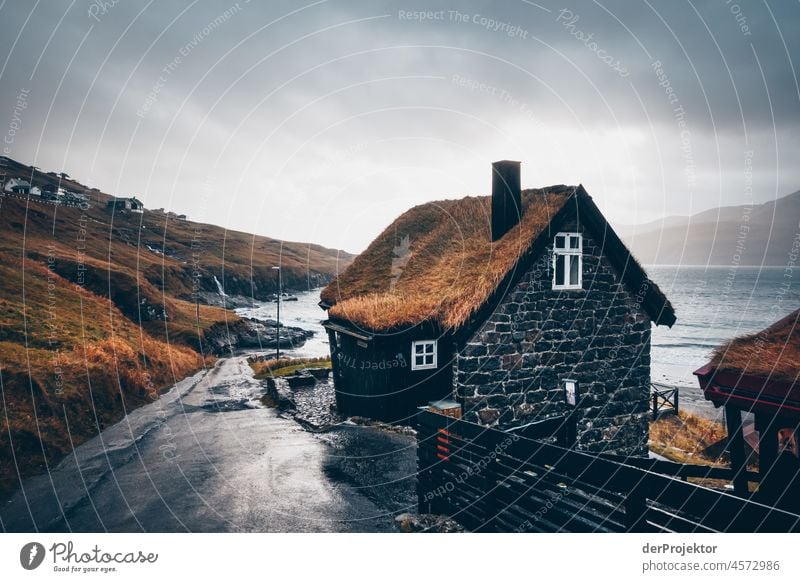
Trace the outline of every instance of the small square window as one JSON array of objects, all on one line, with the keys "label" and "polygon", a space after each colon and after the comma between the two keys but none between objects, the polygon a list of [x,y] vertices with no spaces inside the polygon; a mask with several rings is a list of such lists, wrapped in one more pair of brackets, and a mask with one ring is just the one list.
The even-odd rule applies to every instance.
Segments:
[{"label": "small square window", "polygon": [[437,344],[436,340],[425,340],[421,341],[416,341],[412,343],[412,370],[436,369],[437,365]]}]

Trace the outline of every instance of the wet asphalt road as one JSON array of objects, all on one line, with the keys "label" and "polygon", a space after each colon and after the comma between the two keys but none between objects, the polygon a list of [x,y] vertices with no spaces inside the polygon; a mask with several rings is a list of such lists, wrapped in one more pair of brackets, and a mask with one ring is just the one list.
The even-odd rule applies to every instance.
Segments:
[{"label": "wet asphalt road", "polygon": [[363,427],[341,426],[318,436],[302,430],[294,421],[279,417],[274,410],[261,407],[258,400],[263,391],[243,357],[220,360],[213,370],[185,379],[155,402],[132,412],[125,419],[79,447],[47,474],[25,480],[22,488],[0,507],[0,529],[6,531],[145,532],[371,532],[394,531],[393,516],[415,508],[415,453],[413,437]]}]

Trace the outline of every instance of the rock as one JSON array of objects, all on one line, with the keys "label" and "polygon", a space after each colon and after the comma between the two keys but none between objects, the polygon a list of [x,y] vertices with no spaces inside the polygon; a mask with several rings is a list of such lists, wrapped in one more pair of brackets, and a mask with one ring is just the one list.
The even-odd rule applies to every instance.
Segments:
[{"label": "rock", "polygon": [[312,386],[316,385],[316,381],[315,377],[309,374],[300,373],[296,373],[293,375],[285,376],[284,378],[291,389]]},{"label": "rock", "polygon": [[395,521],[401,531],[405,533],[415,533],[419,532],[428,533],[460,533],[464,532],[464,527],[451,519],[441,515],[429,514],[424,514],[416,515],[408,513],[404,513],[395,517]]},{"label": "rock", "polygon": [[290,414],[303,427],[314,432],[324,432],[341,421],[335,409],[335,391],[332,382],[316,382],[314,386],[302,390],[292,391],[288,386],[288,381],[290,377],[276,378],[279,392],[284,391],[289,393],[296,407]]},{"label": "rock", "polygon": [[304,370],[318,380],[325,380],[329,378],[331,370],[328,368],[308,368]]},{"label": "rock", "polygon": [[497,421],[500,415],[499,411],[495,409],[487,408],[488,409],[479,410],[478,415],[480,419],[481,424],[487,425],[491,425]]},{"label": "rock", "polygon": [[381,430],[401,434],[412,436],[416,436],[416,432],[413,428],[409,426],[389,424],[387,423],[369,418],[358,416],[352,416],[347,419],[348,423],[361,426],[368,426],[377,428]]},{"label": "rock", "polygon": [[281,326],[279,333],[277,326],[251,319],[242,319],[243,325],[237,329],[239,347],[276,348],[279,343],[281,348],[288,349],[299,347],[305,344],[306,340],[314,335],[314,331],[304,330],[300,328]]},{"label": "rock", "polygon": [[262,404],[270,408],[276,408],[281,411],[291,411],[296,410],[297,406],[292,397],[291,393],[280,389],[277,384],[272,378],[267,378],[263,383],[265,390],[264,394],[261,399]]},{"label": "rock", "polygon": [[222,296],[216,291],[199,291],[192,296],[193,299],[198,300],[206,304],[229,309],[244,308],[251,308],[259,306],[259,302],[251,298],[238,295],[228,295]]},{"label": "rock", "polygon": [[243,318],[230,324],[221,323],[213,325],[205,332],[203,340],[211,352],[217,355],[225,355],[242,348],[253,348],[268,349],[277,348],[279,343],[282,349],[289,349],[303,346],[308,338],[314,335],[313,331],[292,327],[281,326],[279,334],[275,325],[250,319]]}]

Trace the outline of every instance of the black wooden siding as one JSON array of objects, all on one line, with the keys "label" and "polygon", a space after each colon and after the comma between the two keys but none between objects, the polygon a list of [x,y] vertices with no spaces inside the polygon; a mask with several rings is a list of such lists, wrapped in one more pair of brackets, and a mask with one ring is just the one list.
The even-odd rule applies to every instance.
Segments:
[{"label": "black wooden siding", "polygon": [[[333,366],[337,408],[342,416],[361,416],[389,422],[409,424],[419,406],[451,395],[453,378],[452,374],[453,342],[450,336],[441,334],[431,326],[419,326],[414,329],[395,334],[377,335],[367,341],[341,332],[328,331]],[[437,369],[411,370],[412,341],[437,339]]]}]

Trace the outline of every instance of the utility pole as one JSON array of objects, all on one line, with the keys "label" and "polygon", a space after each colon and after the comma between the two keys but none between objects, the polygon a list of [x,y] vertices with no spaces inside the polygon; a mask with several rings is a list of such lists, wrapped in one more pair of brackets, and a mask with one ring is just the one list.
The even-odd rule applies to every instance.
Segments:
[{"label": "utility pole", "polygon": [[281,273],[281,268],[278,266],[276,266],[271,268],[278,271],[278,283],[277,306],[277,326],[276,333],[276,360],[280,360],[280,308],[282,288]]}]

